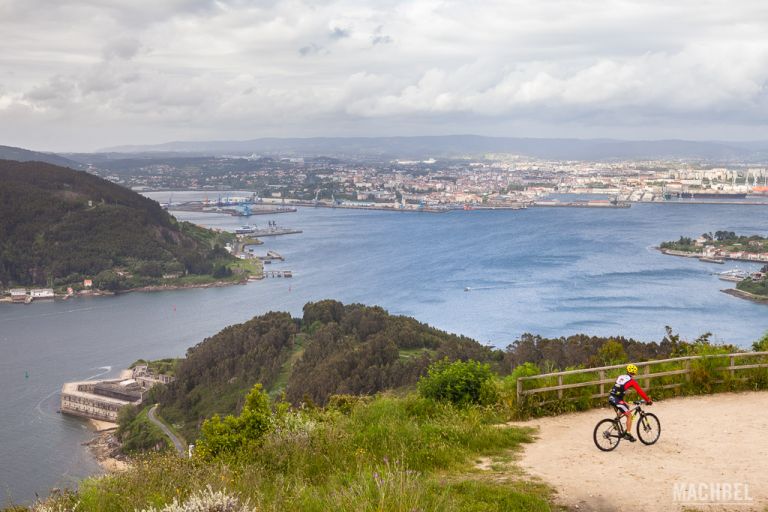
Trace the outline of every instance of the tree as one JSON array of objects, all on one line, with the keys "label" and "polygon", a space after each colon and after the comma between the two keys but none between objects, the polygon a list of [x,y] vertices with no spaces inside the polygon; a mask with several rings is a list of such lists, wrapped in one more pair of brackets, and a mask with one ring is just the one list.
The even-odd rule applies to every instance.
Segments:
[{"label": "tree", "polygon": [[115,291],[121,289],[124,282],[124,278],[112,270],[105,270],[97,274],[94,280],[94,284],[97,289]]},{"label": "tree", "polygon": [[138,266],[136,272],[140,275],[149,277],[158,278],[162,276],[163,272],[162,266],[156,261],[148,261]]},{"label": "tree", "polygon": [[620,364],[628,361],[627,355],[622,344],[615,340],[610,339],[602,345],[598,351],[597,358],[600,363],[605,366]]},{"label": "tree", "polygon": [[201,436],[198,442],[196,453],[200,456],[207,459],[226,454],[233,454],[250,446],[258,445],[266,434],[271,430],[273,423],[273,417],[268,396],[262,389],[261,384],[256,384],[246,398],[245,404],[239,416],[228,415],[222,419],[217,414],[204,422],[201,429]]},{"label": "tree", "polygon": [[755,341],[752,345],[753,351],[768,351],[768,332],[766,332],[759,341]]},{"label": "tree", "polygon": [[731,231],[723,231],[719,230],[715,232],[715,239],[719,241],[723,241],[732,240],[737,238],[735,232]]},{"label": "tree", "polygon": [[226,265],[217,265],[214,270],[212,276],[215,278],[221,278],[230,277],[232,274],[232,270]]},{"label": "tree", "polygon": [[455,361],[451,363],[446,359],[432,364],[428,370],[428,375],[420,379],[418,383],[418,389],[422,396],[436,400],[450,402],[457,405],[486,404],[495,401],[496,394],[492,384],[492,374],[489,365],[473,361]]}]

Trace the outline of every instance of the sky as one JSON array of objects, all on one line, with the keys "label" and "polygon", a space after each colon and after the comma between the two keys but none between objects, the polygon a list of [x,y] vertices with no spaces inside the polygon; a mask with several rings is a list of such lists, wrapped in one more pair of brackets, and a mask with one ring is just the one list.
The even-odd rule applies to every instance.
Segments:
[{"label": "sky", "polygon": [[768,3],[764,0],[531,0],[527,1],[379,0],[76,0],[0,0],[0,144],[50,151],[92,151],[113,145],[159,143],[178,140],[244,140],[261,137],[363,136],[470,134],[519,137],[727,140],[768,140]]}]

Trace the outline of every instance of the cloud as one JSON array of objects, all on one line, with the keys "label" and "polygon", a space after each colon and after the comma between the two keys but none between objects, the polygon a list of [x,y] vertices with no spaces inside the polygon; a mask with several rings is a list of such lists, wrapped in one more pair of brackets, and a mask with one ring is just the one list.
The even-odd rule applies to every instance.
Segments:
[{"label": "cloud", "polygon": [[130,37],[123,37],[112,41],[105,46],[103,50],[103,56],[105,60],[118,59],[129,60],[135,57],[138,53],[141,47],[141,43],[136,38]]},{"label": "cloud", "polygon": [[347,29],[343,29],[338,27],[333,27],[330,33],[330,38],[334,40],[342,39],[350,37],[351,32]]},{"label": "cloud", "polygon": [[698,134],[709,128],[714,139],[726,124],[749,136],[758,127],[768,127],[768,4],[756,0],[737,3],[713,0],[704,9],[697,0],[620,2],[549,0],[490,0],[481,5],[457,0],[322,0],[169,0],[165,2],[105,0],[6,0],[0,3],[0,30],[4,35],[4,50],[0,56],[0,123],[30,127],[10,135],[18,145],[36,146],[35,123],[44,122],[37,132],[62,128],[83,146],[162,141],[163,137],[247,138],[261,135],[380,134],[417,126],[425,133],[465,132],[470,127],[486,134],[525,135],[526,127],[539,127],[535,135],[605,136],[620,132],[648,139],[660,130],[685,138],[695,119]]},{"label": "cloud", "polygon": [[299,48],[298,53],[303,57],[314,54],[320,53],[323,49],[322,47],[314,43],[309,43],[311,44]]}]

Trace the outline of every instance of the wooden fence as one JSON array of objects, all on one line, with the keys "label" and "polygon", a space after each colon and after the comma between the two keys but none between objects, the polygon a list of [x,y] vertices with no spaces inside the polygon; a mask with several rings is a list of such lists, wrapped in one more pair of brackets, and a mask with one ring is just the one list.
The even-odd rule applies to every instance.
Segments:
[{"label": "wooden fence", "polygon": [[[626,364],[616,365],[559,372],[517,378],[517,400],[524,396],[553,391],[557,391],[558,399],[563,399],[563,390],[595,386],[599,386],[599,393],[590,395],[590,398],[598,398],[607,396],[606,383],[609,391],[615,381],[615,377],[606,378],[606,372],[613,370],[626,368]],[[691,361],[712,358],[729,358],[730,365],[715,368],[716,371],[729,371],[731,378],[738,379],[734,374],[740,370],[763,368],[768,368],[768,363],[746,364],[736,364],[737,359],[759,356],[768,356],[768,351],[762,352],[751,352],[682,357],[634,363],[638,368],[639,372],[635,379],[640,381],[645,390],[654,389],[651,385],[651,380],[678,375],[686,375],[685,379],[690,379],[691,367]],[[563,384],[563,377],[577,375],[586,373],[599,373],[599,380]],[[529,389],[523,389],[525,382],[557,378],[557,385],[551,385]],[[652,366],[680,362],[683,368],[652,373]],[[666,389],[683,386],[681,382],[655,387],[655,389]],[[584,397],[566,397],[566,399],[576,400]]]}]

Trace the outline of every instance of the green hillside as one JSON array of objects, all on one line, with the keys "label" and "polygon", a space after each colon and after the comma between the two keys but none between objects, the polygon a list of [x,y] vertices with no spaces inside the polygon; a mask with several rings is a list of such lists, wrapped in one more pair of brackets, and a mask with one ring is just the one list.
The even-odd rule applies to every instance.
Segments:
[{"label": "green hillside", "polygon": [[242,409],[246,393],[259,382],[273,399],[282,395],[292,404],[326,405],[332,395],[372,395],[382,391],[412,388],[433,362],[444,360],[472,360],[487,364],[498,374],[507,375],[516,367],[529,363],[545,369],[591,366],[662,358],[687,354],[692,347],[670,331],[663,341],[646,343],[622,337],[607,338],[582,335],[549,339],[526,334],[503,350],[486,347],[474,340],[435,329],[410,317],[391,315],[381,307],[356,304],[345,305],[335,300],[324,300],[304,305],[302,318],[298,319],[285,312],[271,312],[227,328],[189,349],[175,369],[177,381],[168,386],[154,390],[149,402],[160,401],[163,416],[170,422],[179,426],[187,439],[196,439],[201,421],[215,414],[234,414]]},{"label": "green hillside", "polygon": [[16,285],[45,285],[59,287],[81,283],[84,278],[93,278],[95,287],[110,290],[127,289],[150,285],[165,284],[170,279],[183,282],[196,276],[214,278],[235,278],[229,268],[236,260],[221,247],[232,235],[218,233],[183,222],[179,222],[160,207],[158,203],[134,192],[90,174],[39,162],[0,161],[0,288]]},{"label": "green hillside", "polygon": [[53,153],[46,153],[34,151],[16,147],[0,145],[0,160],[10,160],[22,162],[42,162],[74,169],[82,169],[85,167],[83,164],[58,155]]},{"label": "green hillside", "polygon": [[231,414],[241,410],[245,396],[254,384],[260,383],[274,396],[284,393],[292,403],[308,402],[322,406],[334,394],[373,394],[379,391],[413,385],[432,362],[447,357],[451,359],[471,359],[499,364],[503,357],[503,352],[485,347],[473,340],[441,331],[408,317],[391,315],[381,308],[357,304],[345,305],[333,300],[305,304],[303,318],[294,320],[288,313],[271,312],[241,324],[230,326],[188,350],[186,358],[179,363],[176,371],[177,381],[156,393],[164,415],[172,423],[184,425],[183,434],[190,439],[196,438],[200,418],[210,418],[214,413]]}]

